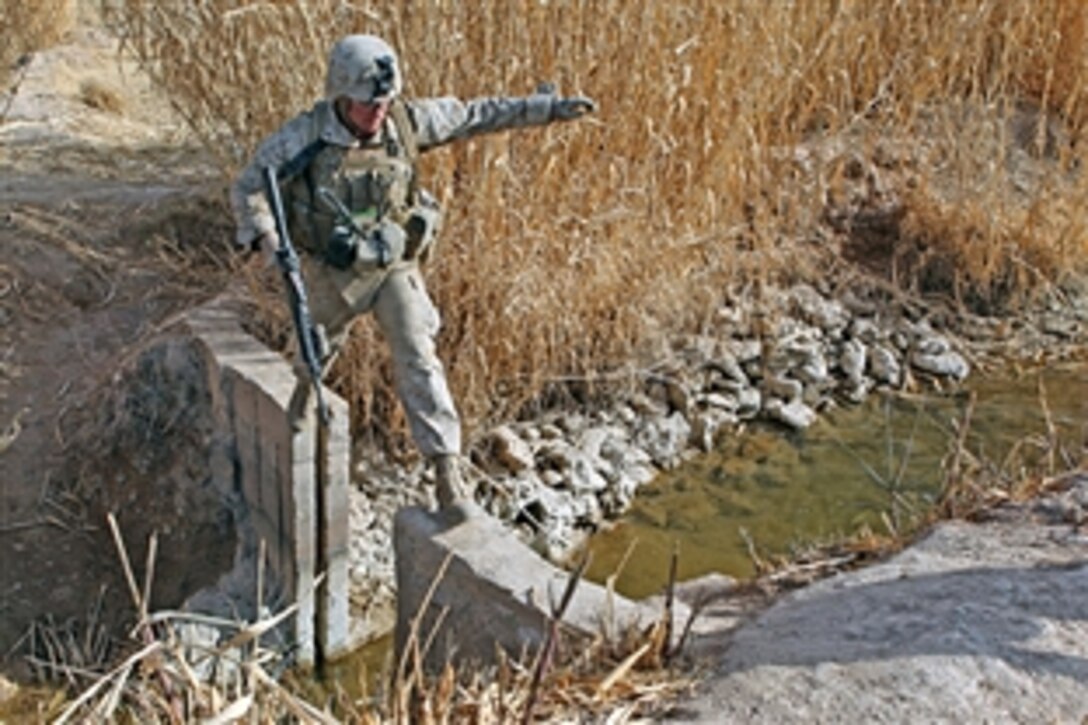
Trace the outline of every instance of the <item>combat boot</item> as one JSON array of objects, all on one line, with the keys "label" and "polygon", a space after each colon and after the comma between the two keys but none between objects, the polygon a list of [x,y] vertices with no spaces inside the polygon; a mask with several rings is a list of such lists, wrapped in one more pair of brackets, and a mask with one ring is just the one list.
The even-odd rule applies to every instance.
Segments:
[{"label": "combat boot", "polygon": [[446,509],[470,500],[471,496],[462,476],[458,456],[451,454],[444,454],[433,457],[435,475],[436,495],[440,509]]}]

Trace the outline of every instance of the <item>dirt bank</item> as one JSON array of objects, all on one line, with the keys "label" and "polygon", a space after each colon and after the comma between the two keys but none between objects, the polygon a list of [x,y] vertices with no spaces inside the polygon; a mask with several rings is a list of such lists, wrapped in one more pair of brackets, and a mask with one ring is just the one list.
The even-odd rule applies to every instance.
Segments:
[{"label": "dirt bank", "polygon": [[[33,622],[86,643],[74,655],[87,664],[109,652],[101,636],[127,617],[127,591],[102,516],[115,509],[138,558],[152,529],[164,536],[160,569],[171,572],[156,582],[156,599],[167,605],[230,564],[231,547],[223,554],[217,541],[230,527],[166,485],[153,488],[135,485],[140,467],[151,457],[181,453],[175,437],[121,450],[117,429],[104,424],[116,403],[107,393],[131,352],[154,337],[163,322],[222,286],[227,270],[225,219],[192,146],[187,145],[158,97],[127,68],[118,64],[115,45],[100,34],[82,31],[67,45],[31,57],[17,77],[16,94],[0,102],[7,115],[0,129],[0,249],[0,420],[3,479],[0,496],[0,655],[8,655]],[[23,638],[20,653],[41,648]],[[27,664],[13,656],[12,665]]]}]

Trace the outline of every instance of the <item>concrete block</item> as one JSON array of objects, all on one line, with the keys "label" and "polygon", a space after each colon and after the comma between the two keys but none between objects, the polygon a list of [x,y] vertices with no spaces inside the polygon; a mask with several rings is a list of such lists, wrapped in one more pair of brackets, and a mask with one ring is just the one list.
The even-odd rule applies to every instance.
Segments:
[{"label": "concrete block", "polygon": [[255,387],[247,380],[238,376],[233,370],[223,377],[229,380],[232,393],[232,404],[238,471],[238,479],[241,485],[241,493],[248,506],[257,510],[261,509],[261,504],[259,432],[256,427],[258,401]]},{"label": "concrete block", "polygon": [[334,659],[347,653],[350,648],[350,608],[349,604],[350,578],[349,558],[350,554],[349,496],[351,444],[349,420],[349,407],[345,401],[326,390],[324,394],[332,417],[325,431],[322,455],[320,509],[321,525],[319,570],[326,574],[325,584],[318,593],[318,644],[323,658]]},{"label": "concrete block", "polygon": [[285,417],[284,423],[291,431],[290,493],[288,506],[291,510],[291,544],[295,569],[293,581],[288,583],[290,598],[299,604],[296,616],[297,660],[302,667],[312,667],[316,660],[316,620],[315,585],[318,560],[317,540],[319,523],[315,490],[317,484],[316,453],[317,442],[316,429],[316,411],[311,407],[292,429]]},{"label": "concrete block", "polygon": [[[241,489],[253,537],[266,540],[270,573],[285,585],[289,599],[300,605],[294,620],[298,663],[304,667],[313,665],[318,655],[332,658],[345,653],[349,646],[349,535],[350,435],[347,404],[329,390],[323,391],[334,417],[324,440],[319,442],[316,412],[311,404],[302,421],[292,421],[291,401],[300,383],[290,363],[241,330],[236,311],[228,300],[216,300],[189,313],[185,320],[202,347],[221,431],[216,431],[221,443],[215,468],[226,492]],[[315,580],[320,571],[327,577],[319,592],[315,592]]]},{"label": "concrete block", "polygon": [[[525,545],[498,521],[478,510],[471,517],[460,516],[456,510],[434,514],[415,507],[400,510],[393,523],[398,597],[396,653],[402,652],[414,618],[419,618],[421,638],[428,638],[442,611],[446,610],[425,665],[434,672],[447,661],[493,663],[498,646],[514,657],[538,651],[547,634],[553,601],[557,607],[569,580],[568,573],[548,563]],[[662,617],[662,608],[644,606],[611,593],[599,585],[582,580],[563,619],[561,630],[568,637],[585,637],[601,632],[618,632],[629,626],[646,627]],[[430,606],[421,614],[422,601],[448,556],[449,563],[444,577],[438,583]],[[679,632],[687,616],[687,607],[677,602],[674,608],[674,632]]]},{"label": "concrete block", "polygon": [[252,381],[275,402],[278,408],[285,411],[289,408],[298,380],[290,364],[281,356],[264,348],[264,354],[251,354],[236,362],[234,367],[243,376]]},{"label": "concrete block", "polygon": [[288,492],[289,480],[291,470],[292,434],[284,409],[263,389],[258,389],[257,420],[253,423],[260,436],[258,444],[260,463],[260,507],[279,528],[289,526],[291,514]]}]

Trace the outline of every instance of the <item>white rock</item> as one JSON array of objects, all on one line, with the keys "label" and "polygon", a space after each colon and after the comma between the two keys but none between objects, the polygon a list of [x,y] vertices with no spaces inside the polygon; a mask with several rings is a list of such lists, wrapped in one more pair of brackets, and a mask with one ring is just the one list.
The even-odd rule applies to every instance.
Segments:
[{"label": "white rock", "polygon": [[596,493],[604,490],[609,486],[606,478],[598,471],[593,462],[588,456],[580,455],[574,459],[570,468],[567,472],[567,482],[572,491],[577,494]]},{"label": "white rock", "polygon": [[944,337],[937,335],[929,335],[919,339],[916,345],[916,352],[923,355],[930,356],[939,356],[950,351],[951,347],[949,341]]},{"label": "white rock", "polygon": [[619,421],[627,425],[633,424],[637,419],[637,414],[628,404],[621,404],[616,407],[614,412]]},{"label": "white rock", "polygon": [[757,359],[761,356],[762,350],[762,345],[759,340],[749,339],[747,340],[732,340],[727,343],[727,350],[740,365]]},{"label": "white rock", "polygon": [[826,298],[809,285],[797,285],[790,292],[794,306],[798,309],[805,320],[827,332],[840,330],[848,324],[850,318],[844,306],[836,300]]},{"label": "white rock", "polygon": [[563,438],[563,430],[551,423],[546,423],[539,426],[539,432],[541,440],[555,440]]},{"label": "white rock", "polygon": [[587,423],[586,418],[582,415],[573,413],[560,416],[556,421],[556,425],[564,432],[572,436],[576,436],[586,428]]},{"label": "white rock", "polygon": [[735,395],[725,395],[721,393],[713,392],[700,395],[696,397],[695,402],[697,406],[704,410],[714,408],[732,413],[736,411],[738,406],[738,402]]},{"label": "white rock", "polygon": [[665,468],[674,467],[679,462],[679,458],[689,439],[691,431],[691,425],[683,414],[677,412],[668,416],[649,420],[636,433],[634,442],[644,449],[658,467]]},{"label": "white rock", "polygon": [[534,456],[531,446],[508,426],[499,426],[488,435],[493,457],[510,472],[516,473],[534,466]]},{"label": "white rock", "polygon": [[902,371],[898,356],[883,345],[875,345],[868,352],[868,368],[869,372],[877,382],[895,386],[900,384],[902,377]]},{"label": "white rock", "polygon": [[555,470],[546,470],[540,474],[540,479],[543,484],[550,488],[560,488],[564,486],[567,480],[564,474]]},{"label": "white rock", "polygon": [[564,472],[570,469],[579,453],[573,445],[564,439],[558,438],[548,440],[540,445],[536,452],[537,465],[540,470],[555,470]]},{"label": "white rock", "polygon": [[751,418],[758,414],[762,407],[762,394],[758,388],[753,387],[742,390],[737,398],[737,405],[736,412],[737,416],[743,419]]},{"label": "white rock", "polygon": [[852,338],[857,339],[868,344],[873,344],[879,341],[882,335],[878,327],[874,321],[868,318],[859,317],[855,317],[850,326],[850,333]]},{"label": "white rock", "polygon": [[804,363],[797,367],[794,373],[799,380],[809,385],[818,386],[824,386],[830,380],[830,373],[828,364],[826,358],[818,348],[813,348],[811,356]]},{"label": "white rock", "polygon": [[789,401],[795,400],[801,398],[804,388],[801,382],[778,374],[771,374],[765,379],[763,388],[765,393],[771,396]]},{"label": "white rock", "polygon": [[913,366],[926,372],[944,377],[948,377],[961,381],[968,377],[970,370],[970,365],[960,354],[952,351],[939,354],[926,354],[918,352],[912,355],[911,362]]},{"label": "white rock", "polygon": [[817,418],[817,413],[807,405],[798,400],[787,403],[777,399],[769,399],[766,404],[765,410],[769,418],[801,431],[813,424]]},{"label": "white rock", "polygon": [[613,438],[623,440],[628,436],[626,430],[618,426],[595,426],[587,429],[578,437],[577,447],[586,456],[595,459],[602,455],[601,450],[606,441]]},{"label": "white rock", "polygon": [[852,387],[856,387],[860,385],[864,375],[867,349],[864,343],[857,339],[849,339],[844,342],[841,348],[839,358],[839,366]]}]

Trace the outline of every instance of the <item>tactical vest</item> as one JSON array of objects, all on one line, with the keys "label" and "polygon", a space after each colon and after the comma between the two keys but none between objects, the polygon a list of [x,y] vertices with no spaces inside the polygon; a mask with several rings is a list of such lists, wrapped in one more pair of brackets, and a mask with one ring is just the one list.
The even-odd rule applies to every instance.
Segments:
[{"label": "tactical vest", "polygon": [[[285,193],[292,238],[300,248],[319,256],[326,256],[335,226],[344,223],[343,214],[348,213],[356,226],[364,230],[383,221],[391,221],[405,229],[409,237],[409,258],[421,250],[424,241],[411,238],[419,233],[415,220],[422,208],[434,217],[434,223],[424,232],[432,238],[437,224],[437,206],[418,190],[416,182],[418,147],[405,104],[397,98],[392,104],[384,126],[381,146],[359,150],[349,156],[348,149],[325,143],[319,138],[281,167],[279,175],[286,183]],[[339,204],[329,199],[330,194]]]}]

